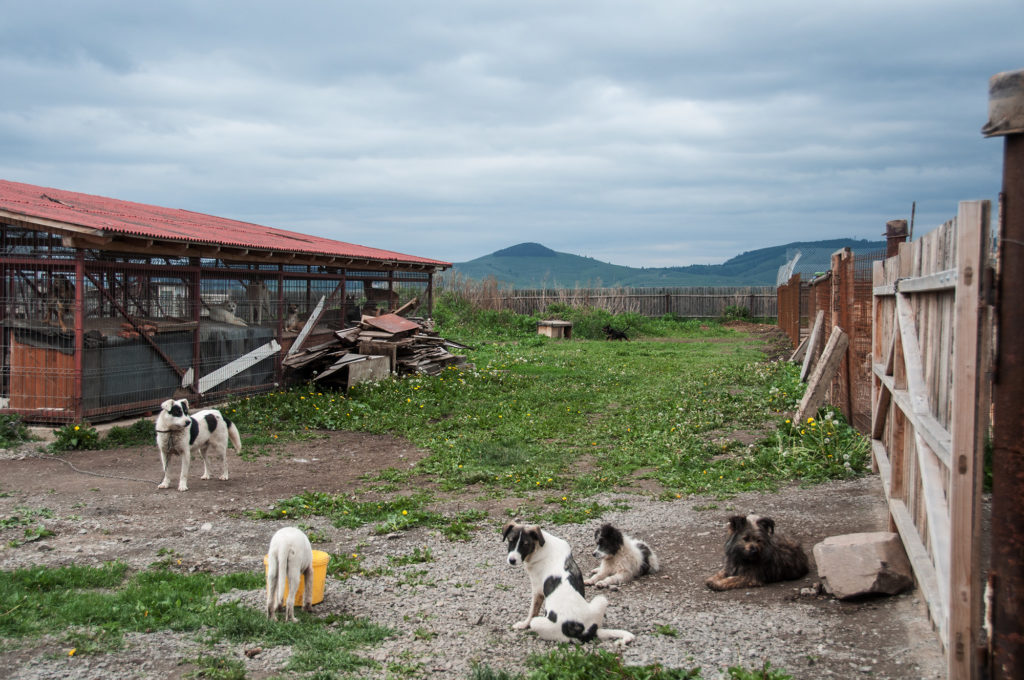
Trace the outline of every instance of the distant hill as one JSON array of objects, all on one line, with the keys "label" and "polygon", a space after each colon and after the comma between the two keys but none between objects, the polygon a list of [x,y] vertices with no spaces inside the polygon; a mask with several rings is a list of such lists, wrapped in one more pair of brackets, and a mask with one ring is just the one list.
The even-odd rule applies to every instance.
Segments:
[{"label": "distant hill", "polygon": [[740,286],[774,285],[779,268],[798,252],[802,254],[795,268],[797,272],[810,273],[828,270],[832,253],[847,246],[857,253],[885,250],[886,242],[850,239],[835,239],[808,242],[797,242],[745,252],[721,264],[654,268],[635,268],[602,262],[592,258],[557,252],[537,243],[521,243],[476,259],[454,265],[451,272],[471,279],[482,279],[492,276],[502,283],[517,288],[635,287]]}]

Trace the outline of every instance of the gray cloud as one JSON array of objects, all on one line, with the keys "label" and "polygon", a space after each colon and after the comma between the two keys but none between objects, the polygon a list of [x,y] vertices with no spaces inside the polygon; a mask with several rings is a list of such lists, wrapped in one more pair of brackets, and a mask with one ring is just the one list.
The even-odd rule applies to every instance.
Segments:
[{"label": "gray cloud", "polygon": [[0,76],[6,94],[0,108],[0,178],[216,214],[424,256],[461,262],[525,240],[627,266],[657,266],[718,262],[745,250],[797,240],[840,237],[877,238],[888,218],[907,217],[916,200],[918,229],[928,230],[954,215],[958,200],[996,197],[1001,169],[1001,142],[981,138],[990,75],[1018,67],[1023,8],[1012,0],[830,3],[576,2],[477,3],[473,2],[227,2],[143,3],[110,0],[103,2],[0,3]]}]

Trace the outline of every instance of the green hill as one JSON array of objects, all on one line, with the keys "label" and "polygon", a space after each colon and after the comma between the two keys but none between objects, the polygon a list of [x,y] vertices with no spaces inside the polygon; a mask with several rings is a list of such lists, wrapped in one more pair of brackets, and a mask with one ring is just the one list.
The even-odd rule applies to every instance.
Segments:
[{"label": "green hill", "polygon": [[834,239],[808,242],[797,242],[745,252],[721,264],[655,268],[635,268],[602,262],[592,258],[557,252],[537,243],[522,243],[467,262],[455,264],[451,272],[470,279],[483,279],[492,276],[501,283],[516,288],[637,287],[738,286],[775,285],[778,269],[798,252],[801,254],[794,271],[805,273],[828,270],[832,252],[848,246],[857,254],[885,250],[885,242],[850,239]]}]

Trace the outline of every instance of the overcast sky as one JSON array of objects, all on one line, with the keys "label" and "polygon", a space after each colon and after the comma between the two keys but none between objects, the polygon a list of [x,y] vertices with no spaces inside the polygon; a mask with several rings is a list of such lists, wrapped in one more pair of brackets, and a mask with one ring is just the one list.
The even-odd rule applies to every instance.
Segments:
[{"label": "overcast sky", "polygon": [[846,2],[714,0],[345,2],[325,0],[195,2],[0,0],[0,178],[218,215],[456,263],[525,241],[630,267],[718,263],[745,251],[794,241],[844,237],[880,239],[887,219],[908,218],[916,200],[915,236],[953,217],[959,200],[996,199],[1001,183],[1002,139],[983,139],[990,75],[1024,67],[1024,0],[850,0]]}]

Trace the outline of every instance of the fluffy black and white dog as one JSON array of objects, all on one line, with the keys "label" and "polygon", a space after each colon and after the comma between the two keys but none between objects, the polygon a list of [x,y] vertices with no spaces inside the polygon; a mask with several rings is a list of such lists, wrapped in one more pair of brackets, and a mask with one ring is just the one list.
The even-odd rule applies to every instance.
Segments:
[{"label": "fluffy black and white dog", "polygon": [[237,451],[241,450],[240,436],[235,425],[215,409],[202,410],[190,416],[187,399],[169,400],[163,402],[155,423],[156,441],[160,454],[164,476],[158,488],[169,488],[168,459],[175,455],[181,455],[181,468],[178,487],[178,491],[187,491],[187,481],[192,455],[198,453],[202,459],[204,468],[202,479],[209,479],[210,475],[207,463],[207,454],[220,454],[222,461],[222,480],[228,480],[227,445],[229,440]]},{"label": "fluffy black and white dog", "polygon": [[[513,566],[523,565],[530,579],[532,594],[528,617],[512,626],[516,629],[530,628],[543,639],[562,642],[588,642],[596,637],[602,640],[615,640],[617,644],[626,645],[635,638],[629,631],[604,628],[603,621],[608,602],[604,596],[598,596],[588,603],[585,598],[582,575],[567,542],[535,525],[524,525],[511,521],[503,527],[502,540],[508,542],[508,563]],[[546,611],[546,616],[539,616],[542,603]]]},{"label": "fluffy black and white dog", "polygon": [[640,576],[659,571],[660,567],[657,556],[646,543],[628,536],[609,523],[604,523],[595,532],[595,539],[597,546],[593,553],[594,557],[601,560],[599,567],[594,569],[589,578],[583,582],[587,585],[593,585],[599,588],[609,587],[614,589]]}]

